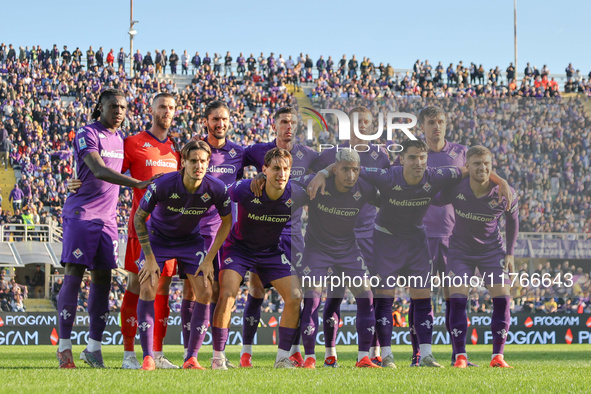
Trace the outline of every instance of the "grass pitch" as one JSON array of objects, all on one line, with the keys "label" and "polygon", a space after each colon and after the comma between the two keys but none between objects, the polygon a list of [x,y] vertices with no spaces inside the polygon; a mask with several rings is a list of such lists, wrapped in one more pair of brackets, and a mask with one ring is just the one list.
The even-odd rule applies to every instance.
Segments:
[{"label": "grass pitch", "polygon": [[[460,370],[450,367],[450,346],[434,346],[434,355],[445,368],[410,368],[410,346],[393,346],[397,369],[355,369],[356,346],[338,346],[340,369],[322,368],[324,349],[320,347],[316,349],[319,367],[315,370],[273,370],[276,346],[254,346],[253,368],[223,371],[159,370],[153,372],[120,370],[123,352],[120,346],[103,346],[104,360],[109,369],[93,370],[77,359],[84,346],[75,346],[73,350],[78,370],[58,370],[54,346],[0,346],[0,374],[2,381],[0,392],[145,392],[235,392],[243,393],[292,392],[391,392],[395,390],[405,392],[525,392],[540,391],[549,392],[589,392],[591,388],[591,347],[587,345],[523,345],[507,346],[505,358],[515,369],[489,368],[491,345],[468,345],[467,350],[471,361],[481,366]],[[173,362],[181,366],[183,351],[182,346],[165,346],[165,354]],[[228,345],[226,353],[232,363],[238,365],[240,347]],[[212,346],[205,346],[200,353],[200,363],[209,368]],[[141,356],[141,349],[137,345],[136,350]]]}]

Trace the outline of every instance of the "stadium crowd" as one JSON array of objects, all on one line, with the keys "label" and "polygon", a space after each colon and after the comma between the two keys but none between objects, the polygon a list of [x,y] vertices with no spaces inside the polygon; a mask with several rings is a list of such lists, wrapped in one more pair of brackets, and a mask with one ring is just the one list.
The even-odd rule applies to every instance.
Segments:
[{"label": "stadium crowd", "polygon": [[[239,55],[234,59],[229,52],[223,57],[218,54],[166,54],[166,50],[134,54],[134,71],[130,76],[124,69],[130,57],[121,47],[120,52],[89,49],[83,53],[78,47],[72,53],[66,48],[32,49],[0,44],[0,148],[5,164],[20,169],[20,177],[8,196],[14,209],[0,213],[0,223],[61,224],[61,208],[67,196],[66,182],[73,174],[71,143],[78,128],[87,123],[100,91],[108,87],[120,89],[126,93],[130,109],[123,128],[128,136],[150,127],[149,104],[154,93],[169,91],[177,96],[177,112],[171,131],[180,145],[203,132],[200,120],[205,103],[215,99],[225,100],[231,110],[232,140],[245,146],[273,139],[271,112],[294,101],[286,86],[293,83],[299,90],[302,82],[309,82],[308,95],[315,104],[351,107],[359,100],[391,100],[402,111],[418,113],[418,109],[436,101],[448,114],[448,140],[468,145],[482,143],[494,152],[496,169],[520,194],[520,230],[526,232],[591,232],[591,183],[589,122],[580,99],[562,99],[559,87],[546,66],[538,69],[527,64],[523,79],[517,84],[512,63],[503,72],[497,66],[487,72],[481,64],[432,65],[426,60],[417,60],[410,71],[399,75],[390,64],[376,64],[369,59],[321,57],[316,61],[301,53],[298,57]],[[586,287],[582,284],[580,294],[555,294],[548,289],[521,289],[515,300],[516,308],[526,308],[532,297],[536,311],[542,301],[551,297],[573,297],[571,303],[589,296],[587,272]],[[576,91],[591,95],[591,82],[570,64],[565,70],[567,80],[564,91]],[[131,207],[131,190],[122,187],[117,221],[121,227],[126,227]],[[298,140],[309,145],[336,142],[334,135],[326,131],[313,141],[306,141],[302,122]],[[113,284],[111,308],[118,309],[125,282],[120,279]],[[180,90],[169,76],[178,71],[192,76],[191,84]],[[1,298],[3,307],[17,301],[15,287],[3,282],[2,292],[13,296]],[[486,309],[485,293],[479,292],[471,308]],[[277,310],[281,307],[276,294],[269,292],[267,308]],[[180,291],[171,289],[172,310],[180,303]],[[246,171],[244,176],[251,177],[253,171]]]}]

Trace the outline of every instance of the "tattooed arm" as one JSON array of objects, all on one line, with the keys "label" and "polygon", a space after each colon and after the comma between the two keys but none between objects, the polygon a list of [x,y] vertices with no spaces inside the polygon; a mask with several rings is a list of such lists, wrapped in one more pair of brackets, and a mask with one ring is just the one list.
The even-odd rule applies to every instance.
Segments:
[{"label": "tattooed arm", "polygon": [[139,206],[134,217],[134,223],[139,242],[145,257],[145,262],[142,266],[138,274],[140,283],[140,285],[150,279],[149,285],[153,287],[157,285],[160,275],[160,271],[151,247],[150,245],[149,236],[146,224],[146,220],[149,215],[149,213],[145,211]]}]

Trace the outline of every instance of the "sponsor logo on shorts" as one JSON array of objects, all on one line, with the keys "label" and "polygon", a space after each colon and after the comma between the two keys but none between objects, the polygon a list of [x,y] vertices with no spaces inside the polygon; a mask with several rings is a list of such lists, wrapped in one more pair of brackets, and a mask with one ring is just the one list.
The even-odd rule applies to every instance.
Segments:
[{"label": "sponsor logo on shorts", "polygon": [[428,192],[431,188],[431,186],[427,181],[423,187],[424,190]]},{"label": "sponsor logo on shorts", "polygon": [[145,142],[143,146],[145,148],[149,148],[153,147],[149,142]]},{"label": "sponsor logo on shorts", "polygon": [[234,260],[230,257],[229,257],[224,260],[224,264],[227,265],[231,264],[233,261]]},{"label": "sponsor logo on shorts", "polygon": [[79,259],[83,254],[83,253],[78,247],[73,253],[73,255],[77,258],[75,259]]},{"label": "sponsor logo on shorts", "polygon": [[202,195],[201,198],[204,202],[206,202],[210,200],[211,198],[208,193],[206,193]]}]

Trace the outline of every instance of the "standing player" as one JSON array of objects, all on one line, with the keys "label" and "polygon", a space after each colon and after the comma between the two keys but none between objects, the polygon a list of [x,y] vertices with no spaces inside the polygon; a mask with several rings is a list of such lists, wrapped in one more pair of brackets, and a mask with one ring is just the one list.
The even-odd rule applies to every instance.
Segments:
[{"label": "standing player", "polygon": [[[351,122],[351,128],[349,141],[330,149],[323,151],[313,165],[313,171],[318,171],[334,163],[337,152],[343,149],[351,148],[359,150],[360,163],[362,167],[367,167],[384,169],[390,166],[388,155],[383,148],[378,149],[376,145],[367,150],[363,149],[366,142],[357,137],[353,130],[354,114],[358,115],[358,129],[361,134],[372,134],[373,116],[368,108],[359,106],[350,110],[348,114]],[[329,291],[325,303],[323,315],[323,322],[325,342],[325,367],[337,367],[336,341],[340,317],[340,307],[343,299],[342,295],[333,294]],[[377,211],[374,206],[366,204],[358,215],[355,230],[357,243],[366,262],[371,260],[373,252],[372,244],[373,230]],[[370,349],[370,355],[371,361],[381,366],[381,359],[374,340]],[[296,270],[302,267],[296,266]]]},{"label": "standing player", "polygon": [[[141,132],[125,139],[125,155],[123,167],[123,172],[129,170],[131,176],[141,179],[147,179],[158,173],[168,173],[178,169],[180,163],[179,154],[172,139],[167,135],[174,116],[176,105],[173,94],[167,93],[160,93],[154,97],[151,109],[153,117],[153,123],[150,130]],[[133,200],[128,227],[128,240],[125,263],[125,267],[128,272],[128,284],[122,304],[121,311],[122,334],[124,341],[124,358],[122,368],[127,369],[138,369],[142,366],[138,363],[134,350],[134,345],[138,322],[137,317],[137,308],[140,290],[140,286],[138,278],[138,265],[141,248],[135,228],[133,218],[145,191],[133,189]],[[173,369],[178,367],[170,362],[162,353],[163,340],[166,334],[167,323],[170,312],[169,305],[169,290],[172,277],[175,273],[175,261],[171,260],[165,263],[155,297],[154,344],[156,368]]]},{"label": "standing player", "polygon": [[[207,173],[218,179],[228,186],[242,178],[243,169],[244,148],[228,139],[227,134],[229,129],[230,121],[229,117],[230,111],[226,103],[219,101],[212,101],[206,107],[204,111],[203,125],[207,132],[207,136],[204,141],[208,144],[211,150],[211,155],[210,164]],[[221,220],[219,215],[214,206],[201,218],[201,233],[205,240],[207,249],[209,249],[221,224]],[[212,315],[215,309],[215,305],[219,291],[218,274],[219,276],[219,264],[217,258],[214,260],[215,278],[215,282],[213,286],[212,311]]]},{"label": "standing player", "polygon": [[60,368],[75,368],[72,354],[71,333],[75,318],[78,294],[83,276],[87,268],[91,274],[91,281],[88,308],[90,321],[89,342],[80,358],[94,368],[104,368],[101,349],[101,341],[108,317],[108,298],[111,280],[111,269],[117,268],[117,250],[118,238],[116,218],[116,210],[120,185],[143,189],[152,181],[140,181],[121,174],[124,155],[122,132],[118,130],[125,117],[127,106],[124,93],[114,89],[107,89],[102,92],[92,115],[96,122],[81,128],[76,134],[74,145],[77,173],[83,184],[76,193],[69,196],[64,206],[63,217],[64,223],[63,246],[61,262],[65,267],[64,282],[58,297],[59,343],[57,354]]},{"label": "standing player", "polygon": [[[167,93],[160,93],[153,98],[151,109],[153,123],[151,129],[126,138],[124,142],[124,158],[122,172],[129,170],[132,177],[139,179],[148,179],[157,174],[171,172],[177,170],[180,164],[180,158],[174,143],[168,134],[175,111],[176,105],[173,94]],[[134,351],[134,345],[137,328],[137,307],[140,291],[140,287],[137,274],[139,257],[141,250],[133,222],[133,217],[146,190],[133,189],[133,197],[132,208],[128,225],[128,238],[125,262],[125,268],[128,272],[128,282],[121,308],[121,329],[124,345],[124,357],[122,365],[122,369],[137,369],[141,368]],[[164,265],[155,299],[155,316],[154,339],[155,363],[157,368],[169,369],[178,367],[170,362],[162,353],[163,340],[166,334],[168,317],[170,313],[169,304],[169,291],[171,279],[175,272],[175,262],[171,260]],[[70,190],[78,183],[70,182]],[[183,289],[191,289],[189,284]]]},{"label": "standing player", "polygon": [[[198,364],[197,356],[209,323],[209,306],[214,273],[213,260],[231,228],[231,213],[230,200],[226,192],[224,183],[206,174],[211,152],[206,142],[192,140],[181,150],[181,171],[164,175],[151,185],[142,200],[134,218],[134,222],[141,247],[139,279],[141,284],[140,297],[138,304],[138,324],[143,352],[142,370],[155,370],[152,347],[154,316],[153,302],[156,292],[156,285],[166,260],[177,259],[179,272],[186,275],[197,297],[190,323],[191,332],[189,338],[186,356],[183,369],[205,369]],[[199,223],[200,217],[214,204],[221,217],[222,223],[209,252],[206,251],[204,240],[200,233]],[[151,212],[151,217],[146,224],[146,219]]]},{"label": "standing player", "polygon": [[[274,121],[272,127],[276,134],[276,139],[268,143],[261,143],[250,146],[245,151],[245,166],[254,165],[258,172],[262,171],[265,156],[268,151],[274,148],[281,148],[290,152],[293,161],[290,176],[297,177],[305,175],[311,167],[314,160],[318,157],[318,153],[303,145],[294,143],[294,132],[297,126],[297,113],[294,108],[287,106],[277,110],[273,117]],[[264,288],[256,272],[251,271],[249,275],[249,291],[243,315],[243,346],[241,352],[240,367],[252,367],[252,347],[260,319],[261,307],[264,295]],[[282,231],[281,244],[287,258],[291,260],[292,256],[298,260],[302,258],[303,239],[301,228],[301,209],[297,209]],[[298,334],[290,351],[290,358],[296,365],[301,367],[304,361],[301,355]]]},{"label": "standing player", "polygon": [[[301,322],[301,330],[305,353],[304,368],[314,369],[316,362],[315,351],[318,316],[318,307],[320,303],[323,279],[333,275],[351,281],[341,287],[348,286],[355,296],[357,304],[357,314],[356,321],[359,349],[356,367],[381,368],[369,360],[369,350],[375,331],[375,318],[373,308],[373,297],[368,280],[369,274],[361,251],[356,241],[356,222],[366,204],[375,200],[377,194],[376,189],[364,180],[358,180],[361,167],[359,154],[353,149],[344,149],[337,152],[333,169],[334,177],[328,180],[324,192],[308,203],[308,222],[301,273],[305,291]],[[305,188],[310,180],[311,176],[306,176],[301,180]],[[336,367],[336,358],[331,366]]]},{"label": "standing player", "polygon": [[[446,275],[451,278],[455,276],[469,278],[473,276],[477,267],[487,284],[493,300],[493,310],[491,322],[493,345],[491,367],[512,368],[504,361],[503,350],[510,324],[510,287],[507,273],[514,270],[514,249],[518,233],[518,205],[516,197],[511,205],[506,198],[499,203],[499,187],[493,184],[490,179],[492,168],[492,152],[483,146],[474,146],[467,151],[467,168],[471,177],[462,180],[459,184],[442,192],[438,198],[439,203],[451,204],[455,212],[455,225],[451,236]],[[462,286],[451,288],[450,305],[450,332],[456,354],[454,367],[467,368],[466,342],[467,324],[466,306],[470,287],[466,280]],[[506,251],[500,233],[498,221],[504,213],[506,222]],[[511,188],[512,196],[517,194]],[[505,212],[509,205],[509,213]]]},{"label": "standing player", "polygon": [[301,298],[296,277],[292,275],[292,270],[289,260],[279,246],[279,241],[284,227],[289,220],[296,203],[304,198],[301,188],[294,188],[293,193],[289,177],[292,162],[290,152],[280,148],[272,148],[265,156],[263,171],[266,177],[265,186],[261,197],[257,197],[250,189],[251,180],[241,181],[230,187],[229,192],[231,199],[238,203],[238,218],[224,247],[221,255],[220,278],[220,295],[214,316],[213,329],[214,357],[212,363],[212,369],[227,369],[226,360],[223,353],[228,336],[231,312],[241,281],[249,270],[255,269],[264,285],[269,283],[275,287],[285,302],[279,329],[279,348],[275,364],[275,368],[294,368],[293,362],[289,358],[290,349],[296,336],[299,322]]}]

